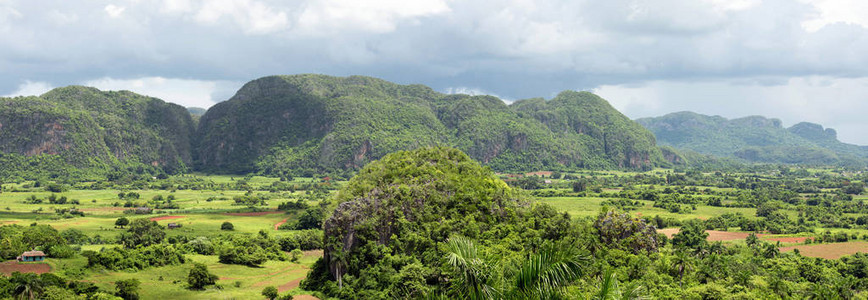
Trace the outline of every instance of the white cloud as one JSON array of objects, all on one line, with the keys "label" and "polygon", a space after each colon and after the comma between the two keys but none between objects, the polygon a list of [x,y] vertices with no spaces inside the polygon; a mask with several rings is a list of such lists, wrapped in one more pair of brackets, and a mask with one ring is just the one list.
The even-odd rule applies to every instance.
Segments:
[{"label": "white cloud", "polygon": [[110,5],[106,5],[104,9],[107,14],[112,18],[117,18],[121,16],[124,12],[126,9],[125,7],[117,6],[113,4],[108,4]]},{"label": "white cloud", "polygon": [[819,30],[824,26],[837,23],[854,24],[864,27],[868,27],[868,2],[861,0],[800,0],[803,2],[811,4],[819,11],[813,18],[803,21],[801,26],[810,32],[814,32]]},{"label": "white cloud", "polygon": [[474,96],[486,95],[495,97],[500,99],[508,104],[513,102],[515,99],[507,99],[491,92],[483,90],[478,88],[460,87],[451,87],[444,90],[443,92],[447,94],[463,94],[467,95]]},{"label": "white cloud", "polygon": [[102,90],[127,90],[141,94],[158,98],[187,107],[198,107],[207,108],[218,102],[226,99],[215,98],[215,94],[220,91],[222,85],[228,85],[236,88],[240,86],[238,83],[230,82],[181,79],[157,77],[145,77],[134,79],[124,79],[104,78],[86,81],[83,84],[87,86],[92,86]]},{"label": "white cloud", "polygon": [[37,81],[36,82],[28,80],[18,86],[18,89],[10,94],[4,96],[4,97],[27,96],[37,96],[49,91],[54,88],[49,84],[50,83]]},{"label": "white cloud", "polygon": [[[226,18],[230,19],[237,25],[241,27],[246,34],[267,34],[277,32],[286,29],[289,24],[289,20],[285,12],[267,5],[261,2],[248,0],[208,0],[197,3],[199,6],[194,16],[194,20],[202,24],[208,24],[213,25],[218,23],[221,19]],[[190,5],[185,4],[180,6],[167,8],[170,10],[190,10]]]},{"label": "white cloud", "polygon": [[[340,0],[197,0],[123,1],[113,2],[49,0],[38,1],[0,0],[0,94],[15,92],[24,79],[37,79],[61,86],[102,77],[125,83],[117,87],[202,106],[228,98],[239,83],[270,74],[320,73],[335,75],[368,75],[403,83],[421,83],[442,91],[454,86],[453,92],[498,95],[502,98],[550,97],[563,89],[596,89],[631,116],[652,116],[687,109],[733,117],[761,113],[791,122],[806,120],[836,127],[844,138],[853,126],[868,126],[855,112],[866,108],[855,100],[864,88],[846,78],[868,78],[868,19],[867,2],[855,0],[609,0],[498,0],[476,1],[431,0],[409,1],[385,0],[364,1]],[[834,101],[845,104],[819,107],[817,103],[841,93]],[[842,111],[836,107],[850,105],[853,109]],[[838,88],[819,87],[821,81]],[[130,77],[142,80],[138,88]]]},{"label": "white cloud", "polygon": [[418,0],[414,1],[392,0],[361,1],[355,0],[324,0],[322,1],[309,1],[298,18],[299,31],[309,34],[325,34],[346,31],[365,31],[377,33],[385,33],[394,31],[403,20],[445,13],[451,10],[444,0]]}]

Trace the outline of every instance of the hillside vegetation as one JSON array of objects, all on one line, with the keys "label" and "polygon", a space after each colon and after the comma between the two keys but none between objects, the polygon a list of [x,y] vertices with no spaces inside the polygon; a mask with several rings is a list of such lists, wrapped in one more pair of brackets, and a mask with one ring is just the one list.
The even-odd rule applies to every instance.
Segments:
[{"label": "hillside vegetation", "polygon": [[426,146],[441,145],[457,147],[475,159],[498,170],[555,169],[569,167],[607,168],[646,168],[666,164],[652,134],[611,107],[605,100],[586,92],[563,92],[551,100],[536,99],[522,100],[509,105],[494,97],[440,94],[423,85],[401,85],[369,77],[354,76],[344,78],[319,75],[267,76],[245,84],[232,99],[215,105],[201,119],[198,130],[199,146],[195,153],[197,169],[214,172],[260,172],[277,175],[355,169],[388,153]]},{"label": "hillside vegetation", "polygon": [[0,160],[3,166],[0,173],[4,177],[37,173],[45,176],[54,177],[78,173],[82,175],[105,174],[114,169],[131,169],[140,173],[146,170],[152,173],[186,171],[191,163],[191,138],[194,130],[192,121],[186,109],[180,106],[130,92],[105,92],[92,88],[76,86],[55,89],[37,97],[0,98]]},{"label": "hillside vegetation", "polygon": [[784,128],[780,120],[754,116],[729,120],[719,116],[709,116],[688,112],[680,112],[654,118],[643,118],[635,121],[652,131],[660,144],[674,147],[680,150],[689,150],[704,154],[736,158],[751,162],[824,165],[833,164],[863,166],[868,165],[868,147],[852,145],[838,141],[835,130],[830,128],[824,129],[821,125],[805,122],[796,124],[789,128]]}]

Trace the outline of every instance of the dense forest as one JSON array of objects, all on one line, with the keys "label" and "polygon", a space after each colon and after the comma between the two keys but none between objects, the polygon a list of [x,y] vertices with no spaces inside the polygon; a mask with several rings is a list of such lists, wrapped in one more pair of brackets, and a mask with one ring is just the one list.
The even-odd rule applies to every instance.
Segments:
[{"label": "dense forest", "polygon": [[189,171],[192,161],[191,151],[194,127],[189,114],[182,106],[129,92],[105,92],[89,87],[72,86],[55,89],[37,97],[0,98],[0,178],[11,178],[36,174],[41,177],[72,177],[91,176],[104,177],[116,170],[156,173],[173,173]]},{"label": "dense forest", "polygon": [[586,92],[563,92],[551,100],[535,99],[518,101],[509,106],[496,97],[440,94],[423,85],[400,85],[369,77],[356,76],[344,78],[318,75],[267,76],[245,84],[232,99],[215,105],[201,119],[198,132],[200,141],[195,160],[198,169],[216,172],[262,172],[266,174],[279,174],[303,171],[314,172],[356,169],[388,153],[424,146],[441,145],[457,147],[476,159],[498,170],[527,170],[573,167],[596,168],[647,168],[669,164],[657,147],[652,134],[611,107],[605,100]]},{"label": "dense forest", "polygon": [[[707,241],[707,229],[734,226],[757,231],[769,229],[788,217],[777,210],[788,204],[771,201],[761,193],[788,193],[786,189],[752,187],[761,194],[740,201],[757,201],[757,215],[765,218],[757,221],[738,215],[727,215],[705,221],[694,218],[679,224],[680,230],[670,239],[656,230],[668,226],[663,218],[642,218],[614,209],[619,201],[605,207],[593,218],[573,218],[510,187],[459,150],[444,148],[428,148],[391,154],[363,168],[333,199],[339,203],[333,214],[324,221],[325,252],[302,285],[306,289],[322,292],[326,296],[347,299],[425,298],[430,299],[638,299],[646,297],[665,299],[788,299],[792,298],[847,299],[860,295],[868,283],[868,256],[859,254],[840,260],[827,260],[800,256],[799,252],[782,253],[775,244],[750,235],[742,245]],[[653,199],[674,201],[669,205],[682,205],[682,199],[692,199],[688,190],[681,195],[668,189],[663,194],[676,194],[674,198],[649,190]],[[717,180],[697,173],[692,176],[670,177],[665,180]],[[790,223],[794,232],[807,231],[804,216],[797,223]],[[625,182],[637,183],[647,179],[625,177]],[[845,211],[864,211],[864,203]],[[740,219],[753,225],[730,223]],[[625,199],[642,196],[641,192]],[[823,218],[815,214],[810,220]],[[858,224],[853,219],[845,224]]]},{"label": "dense forest", "polygon": [[848,144],[838,141],[836,130],[816,124],[804,122],[796,124],[788,128],[783,127],[780,120],[754,116],[730,120],[719,116],[709,116],[688,112],[678,112],[655,118],[643,118],[636,121],[652,131],[661,145],[671,146],[680,150],[685,150],[722,157],[733,158],[748,162],[798,164],[825,165],[844,165],[862,167],[868,166],[868,147]]},{"label": "dense forest", "polygon": [[267,76],[245,84],[232,99],[218,104],[208,110],[182,107],[130,92],[104,92],[91,88],[74,86],[56,89],[37,97],[2,98],[0,109],[0,158],[4,163],[0,175],[5,178],[36,173],[43,177],[109,176],[113,173],[170,174],[191,170],[219,173],[256,173],[281,176],[331,172],[346,174],[388,153],[425,146],[441,145],[457,147],[483,163],[500,171],[572,168],[602,168],[647,169],[680,161],[676,153],[657,148],[652,134],[611,107],[605,100],[586,92],[563,92],[551,100],[535,99],[522,100],[509,105],[494,97],[442,94],[422,85],[400,85],[369,77],[335,77],[320,75]]}]

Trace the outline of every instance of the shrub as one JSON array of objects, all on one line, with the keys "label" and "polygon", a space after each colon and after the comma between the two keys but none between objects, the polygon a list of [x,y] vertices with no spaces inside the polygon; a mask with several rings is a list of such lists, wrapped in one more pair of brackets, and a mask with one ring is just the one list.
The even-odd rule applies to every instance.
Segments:
[{"label": "shrub", "polygon": [[209,272],[206,265],[199,263],[195,263],[189,272],[187,281],[191,289],[201,289],[209,285],[214,285],[218,277],[218,276]]},{"label": "shrub", "polygon": [[221,224],[221,230],[230,231],[234,230],[234,226],[231,222],[227,221],[226,221]]}]

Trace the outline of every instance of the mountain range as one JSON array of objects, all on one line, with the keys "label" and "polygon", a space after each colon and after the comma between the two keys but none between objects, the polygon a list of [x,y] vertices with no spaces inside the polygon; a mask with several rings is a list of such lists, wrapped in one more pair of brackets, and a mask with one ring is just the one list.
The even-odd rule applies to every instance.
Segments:
[{"label": "mountain range", "polygon": [[58,88],[39,96],[0,99],[0,178],[30,173],[53,177],[82,173],[103,174],[120,170],[154,173],[176,173],[191,170],[219,173],[259,173],[277,175],[354,170],[391,152],[433,145],[453,146],[496,170],[509,171],[574,168],[611,168],[642,169],[669,165],[680,158],[673,151],[657,147],[652,133],[614,109],[602,98],[587,92],[564,91],[549,101],[539,98],[516,101],[509,105],[494,97],[439,93],[424,85],[402,85],[364,76],[339,77],[305,74],[265,77],[247,83],[230,99],[215,105],[203,113],[201,109],[189,109],[157,99],[126,91],[110,92],[79,86]]},{"label": "mountain range", "polygon": [[785,129],[779,120],[756,116],[734,119],[683,112],[633,121],[614,109],[607,101],[589,92],[564,91],[551,99],[536,98],[520,100],[507,104],[495,97],[440,93],[422,85],[403,85],[365,76],[337,77],[323,75],[303,74],[265,77],[246,83],[233,97],[208,109],[186,108],[159,99],[125,91],[115,92],[80,86],[58,88],[39,96],[0,98],[0,178],[27,176],[48,177],[92,175],[101,176],[117,171],[155,174],[200,171],[214,173],[289,175],[352,171],[391,152],[435,145],[455,147],[496,171],[557,170],[575,168],[606,169],[640,169],[714,161],[707,155],[745,162],[806,164],[843,164],[864,166],[868,158],[868,148],[839,142],[835,131],[813,123],[800,123]]},{"label": "mountain range", "polygon": [[678,112],[659,117],[637,119],[636,121],[654,133],[659,144],[673,147],[680,150],[687,150],[722,157],[734,158],[749,162],[799,164],[824,165],[855,165],[864,166],[868,160],[868,147],[843,143],[838,140],[836,130],[817,124],[804,122],[785,128],[780,120],[758,116],[752,116],[734,119],[728,119],[718,116],[710,116],[689,112]]}]

